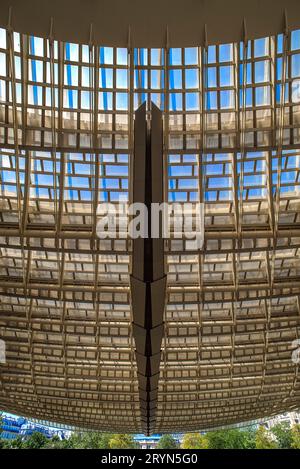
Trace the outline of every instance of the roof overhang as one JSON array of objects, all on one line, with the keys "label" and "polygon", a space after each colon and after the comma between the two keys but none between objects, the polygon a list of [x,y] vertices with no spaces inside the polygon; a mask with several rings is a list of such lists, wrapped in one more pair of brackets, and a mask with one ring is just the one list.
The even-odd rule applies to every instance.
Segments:
[{"label": "roof overhang", "polygon": [[54,0],[50,1],[30,0],[0,0],[0,27],[7,27],[9,19],[9,10],[11,6],[11,25],[15,31],[42,37],[49,37],[51,18],[53,18],[53,35],[56,40],[79,43],[89,43],[91,36],[91,24],[92,26],[92,39],[95,44],[110,46],[127,47],[129,42],[133,47],[184,47],[205,45],[206,37],[209,44],[236,42],[244,37],[244,20],[246,27],[246,34],[249,39],[274,35],[283,31],[287,25],[291,30],[300,27],[300,2],[296,0],[225,0],[162,0],[151,0],[151,2],[143,0]]}]

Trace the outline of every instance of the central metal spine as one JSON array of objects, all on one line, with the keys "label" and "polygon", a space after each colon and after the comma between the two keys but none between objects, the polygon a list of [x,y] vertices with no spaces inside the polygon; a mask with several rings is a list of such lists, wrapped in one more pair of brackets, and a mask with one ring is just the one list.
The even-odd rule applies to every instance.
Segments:
[{"label": "central metal spine", "polygon": [[159,373],[163,332],[163,316],[165,304],[166,278],[164,270],[164,241],[162,237],[156,238],[151,238],[151,209],[152,203],[163,203],[163,144],[162,113],[153,103],[147,119],[146,105],[145,103],[135,112],[134,143],[133,181],[133,203],[143,203],[147,208],[148,237],[133,239],[131,287],[131,296],[133,312],[133,334],[135,341],[140,403],[142,425],[143,433],[149,435],[154,431],[155,426]]}]

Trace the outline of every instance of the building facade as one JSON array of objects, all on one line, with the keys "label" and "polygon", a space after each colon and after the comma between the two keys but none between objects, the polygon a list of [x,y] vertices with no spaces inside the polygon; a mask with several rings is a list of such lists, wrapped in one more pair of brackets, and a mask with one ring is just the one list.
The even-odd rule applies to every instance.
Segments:
[{"label": "building facade", "polygon": [[2,429],[1,438],[8,439],[14,439],[18,437],[27,438],[35,432],[40,432],[48,438],[52,438],[53,436],[57,436],[61,439],[65,439],[69,437],[71,433],[70,431],[61,430],[57,428],[49,427],[45,425],[39,424],[25,418],[11,415],[2,415]]},{"label": "building facade", "polygon": [[287,424],[291,427],[292,426],[300,423],[300,414],[299,410],[294,412],[289,412],[273,417],[265,422],[266,429],[270,429],[274,426],[282,423]]}]

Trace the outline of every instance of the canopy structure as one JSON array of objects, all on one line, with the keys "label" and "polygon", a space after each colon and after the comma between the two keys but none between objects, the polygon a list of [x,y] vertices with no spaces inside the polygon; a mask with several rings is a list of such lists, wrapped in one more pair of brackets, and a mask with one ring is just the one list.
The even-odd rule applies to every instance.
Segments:
[{"label": "canopy structure", "polygon": [[[131,21],[132,40],[121,39],[126,31],[116,27],[116,43],[99,33],[95,23],[90,27],[88,12],[95,2],[74,2],[74,13],[80,4],[89,29],[85,36],[76,30],[79,44],[72,35],[62,35],[62,20],[52,13],[48,32],[42,13],[27,6],[28,14],[13,7],[8,16],[4,0],[0,8],[1,24],[7,29],[0,29],[0,298],[0,337],[6,348],[6,363],[0,363],[0,408],[14,413],[85,428],[121,432],[182,432],[227,425],[277,414],[300,407],[299,363],[291,357],[300,337],[300,31],[291,27],[300,20],[298,2],[286,2],[288,15],[282,14],[282,2],[260,2],[261,8],[272,3],[269,16],[261,14],[257,19],[258,34],[261,20],[266,23],[265,37],[251,39],[251,21],[238,21],[240,36],[218,36],[211,21],[206,20],[209,42],[202,44],[201,28],[187,37],[188,48],[169,20],[170,42],[162,43],[162,34],[147,45]],[[176,203],[201,202],[204,206],[204,246],[193,248],[189,239],[170,236],[160,247],[166,280],[162,319],[158,324],[162,333],[159,357],[157,382],[145,374],[145,390],[142,394],[142,365],[152,359],[148,347],[144,355],[138,351],[132,280],[135,250],[131,238],[100,239],[97,235],[98,208],[102,203],[134,200],[136,151],[135,112],[144,102],[149,114],[152,101],[162,113],[162,176],[163,200]],[[218,2],[198,2],[204,9]],[[145,325],[146,334],[151,335],[151,324]],[[270,19],[278,12],[278,22]],[[269,19],[275,29],[268,30]],[[209,45],[212,37],[218,45]],[[68,2],[60,1],[62,10]]]},{"label": "canopy structure", "polygon": [[92,27],[94,44],[118,47],[126,47],[130,44],[135,47],[180,47],[203,46],[207,43],[218,44],[239,41],[244,37],[244,27],[249,40],[281,33],[287,20],[291,30],[299,27],[300,6],[298,0],[186,0],[154,0],[150,1],[142,0],[54,0],[47,2],[36,0],[1,0],[0,9],[0,26],[6,28],[10,17],[15,31],[23,33],[48,38],[53,20],[52,34],[56,40],[87,44],[90,40]]}]

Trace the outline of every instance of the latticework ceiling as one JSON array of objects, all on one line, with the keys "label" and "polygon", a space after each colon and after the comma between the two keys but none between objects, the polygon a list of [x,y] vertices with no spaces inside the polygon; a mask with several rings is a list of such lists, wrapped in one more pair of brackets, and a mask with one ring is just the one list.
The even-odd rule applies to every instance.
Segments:
[{"label": "latticework ceiling", "polygon": [[129,238],[100,240],[96,232],[98,204],[132,198],[132,173],[134,110],[145,101],[152,101],[163,111],[165,200],[180,202],[199,201],[205,204],[205,237],[202,249],[190,249],[188,240],[169,239],[165,241],[167,289],[155,428],[155,432],[184,431],[225,425],[276,414],[300,406],[299,364],[292,362],[293,340],[299,339],[300,311],[300,31],[287,31],[278,36],[231,44],[198,48],[135,49],[129,42],[128,49],[94,46],[92,30],[90,44],[79,45],[54,41],[50,33],[48,40],[19,34],[9,29],[0,31],[0,142],[1,146],[0,227],[0,336],[6,345],[6,364],[0,364],[0,408],[15,413],[86,428],[134,432],[142,431],[132,320],[130,285],[132,243]]}]

